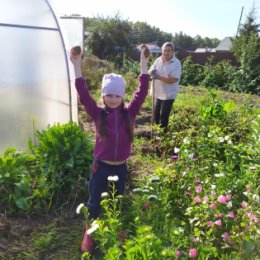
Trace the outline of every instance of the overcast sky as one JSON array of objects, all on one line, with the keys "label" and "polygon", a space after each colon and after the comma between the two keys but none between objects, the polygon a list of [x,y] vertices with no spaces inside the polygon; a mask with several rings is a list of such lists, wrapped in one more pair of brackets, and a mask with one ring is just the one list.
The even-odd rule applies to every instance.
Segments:
[{"label": "overcast sky", "polygon": [[95,0],[91,1],[85,0],[51,0],[58,15],[64,15],[79,14],[85,17],[95,17],[100,16],[105,17],[114,17],[118,12],[121,18],[132,22],[140,21],[156,27],[165,32],[174,34],[181,32],[192,37],[199,35],[202,37],[217,38],[221,40],[227,36],[235,36],[243,7],[241,23],[245,22],[246,18],[254,5],[256,11],[257,23],[260,23],[260,0],[171,0],[161,0],[157,1],[149,0]]}]

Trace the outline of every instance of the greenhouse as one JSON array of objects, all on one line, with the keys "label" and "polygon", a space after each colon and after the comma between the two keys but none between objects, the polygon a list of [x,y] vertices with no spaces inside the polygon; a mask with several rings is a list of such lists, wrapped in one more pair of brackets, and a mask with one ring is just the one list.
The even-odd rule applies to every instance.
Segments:
[{"label": "greenhouse", "polygon": [[25,0],[21,1],[13,0],[0,0],[0,37],[1,41],[0,58],[0,152],[10,147],[26,149],[29,138],[33,138],[35,130],[41,130],[52,124],[58,123],[65,123],[71,120],[77,122],[78,118],[77,105],[77,95],[73,84],[74,76],[70,67],[69,56],[69,51],[72,46],[77,44],[83,46],[83,18],[77,17],[68,19],[57,17],[54,9],[50,1],[44,0]]}]

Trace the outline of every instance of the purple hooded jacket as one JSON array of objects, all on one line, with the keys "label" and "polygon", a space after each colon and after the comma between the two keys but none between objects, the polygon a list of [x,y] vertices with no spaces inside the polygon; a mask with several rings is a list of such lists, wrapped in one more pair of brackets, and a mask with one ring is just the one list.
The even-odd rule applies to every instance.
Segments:
[{"label": "purple hooded jacket", "polygon": [[[94,149],[94,157],[95,159],[111,161],[121,161],[125,160],[130,156],[131,150],[131,142],[129,138],[128,134],[126,130],[125,118],[122,106],[112,109],[106,108],[106,118],[105,120],[107,137],[103,140],[101,140],[96,130],[96,141]],[[88,85],[83,77],[76,79],[76,87],[79,97],[80,101],[84,106],[86,111],[93,120],[97,129],[97,127],[99,118],[103,107],[98,106],[96,102],[88,91]],[[129,118],[133,126],[137,115],[141,108],[142,103],[143,104],[148,93],[149,82],[150,76],[147,74],[141,74],[139,77],[139,82],[138,90],[134,92],[133,97],[129,104],[126,107],[128,111]]]}]

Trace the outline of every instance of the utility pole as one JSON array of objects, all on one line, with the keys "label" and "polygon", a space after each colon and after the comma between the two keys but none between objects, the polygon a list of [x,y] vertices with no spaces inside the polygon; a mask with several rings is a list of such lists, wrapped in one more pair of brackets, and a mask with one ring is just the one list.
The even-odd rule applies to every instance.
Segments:
[{"label": "utility pole", "polygon": [[242,6],[241,14],[240,17],[238,25],[237,32],[236,36],[238,36],[239,31],[242,17],[244,6]]}]

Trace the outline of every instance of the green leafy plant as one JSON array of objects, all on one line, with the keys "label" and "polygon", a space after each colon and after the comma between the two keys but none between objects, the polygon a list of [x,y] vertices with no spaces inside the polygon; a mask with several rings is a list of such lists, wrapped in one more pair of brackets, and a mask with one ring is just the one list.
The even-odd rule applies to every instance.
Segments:
[{"label": "green leafy plant", "polygon": [[42,172],[46,177],[46,184],[49,188],[49,195],[50,205],[53,205],[53,198],[60,202],[64,202],[73,198],[79,198],[81,195],[86,193],[87,186],[86,185],[86,180],[89,176],[90,172],[90,167],[92,160],[92,155],[93,143],[92,143],[89,135],[81,130],[77,124],[72,122],[63,125],[57,124],[53,126],[49,126],[46,130],[36,132],[36,137],[39,144],[33,145],[31,141],[29,143],[30,148],[37,159]]},{"label": "green leafy plant", "polygon": [[15,212],[19,211],[28,213],[34,209],[44,209],[46,202],[45,202],[48,192],[48,187],[44,187],[45,180],[44,176],[41,176],[39,167],[37,167],[36,158],[34,155],[25,153],[21,151],[17,150],[13,148],[9,148],[4,152],[3,156],[0,156],[0,200],[2,207],[3,205],[6,210],[8,205],[8,212]]}]

